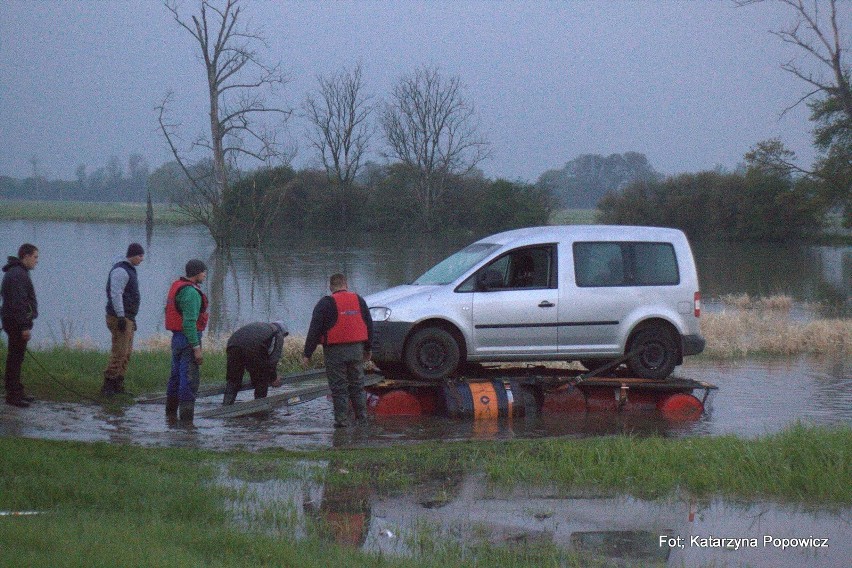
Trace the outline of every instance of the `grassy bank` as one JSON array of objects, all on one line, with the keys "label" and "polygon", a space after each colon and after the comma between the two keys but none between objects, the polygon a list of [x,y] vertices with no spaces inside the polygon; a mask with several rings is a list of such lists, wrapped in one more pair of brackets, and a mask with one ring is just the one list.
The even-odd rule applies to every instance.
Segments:
[{"label": "grassy bank", "polygon": [[333,463],[333,467],[312,472],[328,491],[364,486],[366,497],[400,494],[424,482],[439,482],[448,501],[465,474],[484,473],[488,482],[499,487],[551,487],[567,495],[600,493],[658,497],[674,494],[698,498],[754,499],[844,507],[852,504],[852,430],[799,427],[754,441],[732,437],[673,439],[618,437],[582,440],[553,439],[527,441],[429,444],[383,449],[305,452],[221,453],[184,449],[163,449],[5,438],[0,440],[0,502],[1,511],[44,511],[42,515],[0,518],[0,540],[4,562],[19,565],[255,566],[338,566],[552,565],[589,566],[586,559],[565,558],[565,553],[543,547],[488,548],[459,555],[451,546],[421,547],[430,553],[414,560],[373,557],[324,541],[321,526],[307,531],[305,539],[294,541],[293,518],[270,527],[269,518],[288,509],[282,503],[270,504],[276,511],[254,511],[255,524],[239,527],[230,516],[226,502],[238,503],[246,496],[216,483],[221,471],[236,479],[297,481],[305,474],[300,461]]},{"label": "grassy bank", "polygon": [[[98,202],[0,200],[0,220],[70,221],[79,222],[146,222],[146,203]],[[155,223],[178,224],[192,224],[191,220],[180,214],[169,205],[157,203],[153,206]]]},{"label": "grassy bank", "polygon": [[[109,353],[91,348],[87,342],[72,343],[67,346],[60,346],[39,350],[31,350],[26,357],[22,371],[22,380],[27,390],[39,399],[65,401],[79,401],[85,399],[101,400],[99,393],[103,378],[103,373],[109,358]],[[171,367],[171,357],[169,338],[164,335],[137,342],[127,372],[125,386],[128,391],[127,395],[110,399],[113,403],[130,403],[133,395],[164,391]],[[224,383],[226,358],[224,350],[226,339],[214,338],[205,340],[204,361],[201,368],[201,385]],[[281,374],[301,370],[299,359],[304,340],[297,338],[287,338],[279,370]],[[321,350],[311,358],[314,365],[323,366]],[[6,346],[0,342],[0,362],[5,360]]]}]

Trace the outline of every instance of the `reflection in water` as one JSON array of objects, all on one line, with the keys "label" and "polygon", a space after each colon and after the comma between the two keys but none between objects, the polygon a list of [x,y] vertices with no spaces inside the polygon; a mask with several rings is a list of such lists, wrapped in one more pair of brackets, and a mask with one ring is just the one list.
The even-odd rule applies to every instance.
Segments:
[{"label": "reflection in water", "polygon": [[[273,473],[258,479],[221,475],[218,482],[241,496],[229,506],[238,524],[266,529],[273,534],[318,535],[336,543],[352,546],[373,554],[416,557],[452,548],[462,554],[483,545],[512,547],[546,543],[564,551],[579,552],[630,564],[650,563],[674,566],[709,565],[795,567],[809,565],[842,566],[852,552],[852,542],[848,538],[852,509],[812,510],[769,503],[734,503],[717,500],[700,502],[690,499],[647,501],[624,496],[587,495],[570,497],[545,488],[518,487],[513,490],[494,489],[479,475],[464,476],[450,494],[444,486],[430,483],[412,488],[405,496],[390,497],[373,495],[365,484],[346,481],[348,472],[332,462],[328,464],[311,463],[297,466],[298,476],[279,480]],[[329,486],[317,481],[325,476],[334,476],[337,482]],[[309,527],[319,527],[318,534]]]}]

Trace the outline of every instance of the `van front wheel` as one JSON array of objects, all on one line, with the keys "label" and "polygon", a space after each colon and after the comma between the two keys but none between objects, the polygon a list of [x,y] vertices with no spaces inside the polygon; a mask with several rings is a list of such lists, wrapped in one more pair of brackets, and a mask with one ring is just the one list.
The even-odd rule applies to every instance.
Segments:
[{"label": "van front wheel", "polygon": [[668,377],[673,371],[676,366],[678,358],[678,348],[675,339],[670,331],[658,325],[654,325],[638,330],[630,343],[628,352],[641,351],[627,361],[630,372],[641,378],[661,380]]},{"label": "van front wheel", "polygon": [[426,327],[415,332],[406,345],[404,356],[405,365],[410,373],[418,379],[434,381],[444,379],[456,371],[460,360],[460,349],[455,339],[451,333],[439,327]]}]

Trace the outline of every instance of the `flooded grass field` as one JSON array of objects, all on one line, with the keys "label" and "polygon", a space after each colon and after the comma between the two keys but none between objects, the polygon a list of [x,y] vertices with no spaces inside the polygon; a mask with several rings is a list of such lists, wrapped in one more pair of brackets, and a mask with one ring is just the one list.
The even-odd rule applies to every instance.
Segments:
[{"label": "flooded grass field", "polygon": [[743,503],[714,499],[671,498],[651,501],[621,495],[601,494],[566,495],[560,490],[538,487],[495,488],[481,475],[467,475],[448,493],[444,487],[433,484],[418,485],[402,496],[374,496],[367,485],[327,486],[318,480],[334,463],[308,463],[300,476],[288,479],[242,479],[223,473],[216,482],[240,495],[227,505],[237,525],[302,538],[315,532],[327,540],[382,556],[420,558],[449,550],[473,557],[482,547],[525,548],[552,548],[558,553],[574,553],[617,566],[771,566],[775,568],[809,566],[841,566],[852,552],[852,544],[847,536],[852,528],[852,508],[828,510],[766,502]]},{"label": "flooded grass field", "polygon": [[[438,440],[500,439],[558,437],[582,437],[619,434],[677,436],[732,434],[744,437],[755,437],[779,431],[797,422],[820,425],[852,424],[852,373],[849,360],[842,359],[800,357],[785,359],[745,359],[733,361],[698,360],[678,368],[677,375],[712,383],[720,388],[709,394],[704,415],[695,422],[670,421],[654,412],[640,411],[571,413],[527,419],[488,421],[449,420],[440,416],[390,417],[374,419],[367,428],[336,430],[332,427],[330,402],[324,397],[285,409],[231,419],[201,418],[204,411],[221,406],[221,396],[199,399],[193,427],[170,426],[166,422],[162,406],[138,404],[127,407],[106,407],[91,403],[38,402],[30,409],[7,408],[0,416],[0,436],[18,436],[81,441],[104,441],[152,446],[193,447],[218,450],[279,448],[301,450],[335,447],[370,447]],[[242,392],[238,401],[250,398],[250,391]],[[288,387],[270,390],[270,394],[285,392]]]}]

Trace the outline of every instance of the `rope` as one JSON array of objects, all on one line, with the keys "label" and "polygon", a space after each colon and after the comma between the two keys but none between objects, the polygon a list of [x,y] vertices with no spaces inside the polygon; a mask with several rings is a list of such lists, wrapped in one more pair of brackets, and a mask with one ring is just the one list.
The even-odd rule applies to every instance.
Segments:
[{"label": "rope", "polygon": [[49,379],[69,392],[76,395],[81,399],[96,403],[100,403],[101,401],[85,395],[71,387],[66,383],[56,378],[35,356],[31,350],[27,349],[26,352],[35,363],[39,366]]}]

